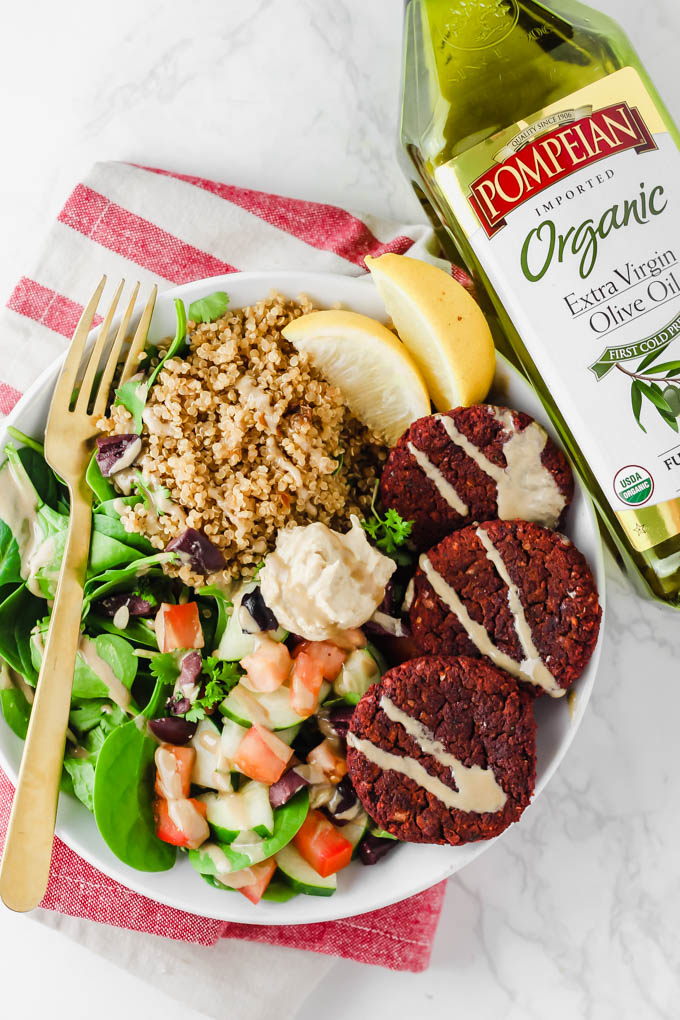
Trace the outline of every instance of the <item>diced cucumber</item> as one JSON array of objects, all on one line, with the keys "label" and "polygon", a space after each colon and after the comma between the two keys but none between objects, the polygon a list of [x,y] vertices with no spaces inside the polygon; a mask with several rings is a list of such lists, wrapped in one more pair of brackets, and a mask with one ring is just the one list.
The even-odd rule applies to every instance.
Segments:
[{"label": "diced cucumber", "polygon": [[236,606],[229,617],[217,651],[217,657],[229,661],[238,661],[255,651],[255,636],[243,632],[240,625]]},{"label": "diced cucumber", "polygon": [[370,824],[370,820],[367,814],[362,811],[356,818],[349,821],[341,826],[337,826],[338,832],[352,844],[354,856],[362,839],[369,829]]},{"label": "diced cucumber", "polygon": [[234,769],[234,762],[238,749],[243,738],[247,733],[247,729],[225,716],[223,719],[223,727],[221,735],[220,746],[218,754],[218,768],[224,772],[228,772]]},{"label": "diced cucumber", "polygon": [[[299,895],[289,884],[279,877],[279,873],[277,871],[262,896],[262,900],[281,903],[286,902]],[[201,874],[202,879],[213,887],[222,891],[236,892],[237,890],[225,885],[212,875],[206,874]]]},{"label": "diced cucumber", "polygon": [[232,788],[228,769],[224,772],[219,770],[219,756],[221,740],[220,730],[217,726],[208,716],[199,722],[195,733],[190,743],[196,753],[191,778],[192,784],[212,789],[221,790],[227,792]]},{"label": "diced cucumber", "polygon": [[350,704],[356,704],[374,683],[380,680],[382,674],[377,651],[372,645],[352,651],[343,664],[340,674],[333,684],[334,693]]},{"label": "diced cucumber", "polygon": [[[219,658],[229,661],[238,661],[255,651],[257,634],[250,634],[243,631],[240,621],[240,613],[241,599],[246,592],[257,586],[251,582],[240,586],[233,596],[233,606],[218,648],[217,654]],[[277,631],[267,631],[267,636],[274,641],[283,641],[289,633],[280,627]]]},{"label": "diced cucumber", "polygon": [[260,837],[271,837],[274,831],[274,813],[269,801],[269,789],[265,784],[254,781],[249,781],[235,793],[223,794],[206,793],[198,798],[206,804],[207,812],[206,817],[219,841],[230,844],[244,831],[253,831]]},{"label": "diced cucumber", "polygon": [[205,844],[197,850],[189,850],[189,858],[192,865],[200,873],[216,876],[220,870],[228,871],[236,871],[260,862],[274,855],[291,841],[303,823],[309,809],[309,796],[307,788],[299,791],[285,805],[274,810],[274,831],[271,837],[246,843],[236,842],[236,846],[223,843]]},{"label": "diced cucumber", "polygon": [[[243,684],[238,683],[219,706],[221,713],[245,728],[257,723],[273,730],[286,730],[301,723],[302,719],[293,709],[290,702],[290,688],[283,686],[272,692],[251,692]],[[320,702],[327,696],[330,686],[324,681],[320,693]]]},{"label": "diced cucumber", "polygon": [[325,878],[321,877],[303,858],[291,843],[277,853],[276,857],[277,865],[283,877],[295,891],[306,894],[320,896],[331,896],[337,889],[337,875],[333,874]]},{"label": "diced cucumber", "polygon": [[289,746],[291,746],[301,727],[301,723],[286,729],[277,731],[276,736],[283,742]]}]

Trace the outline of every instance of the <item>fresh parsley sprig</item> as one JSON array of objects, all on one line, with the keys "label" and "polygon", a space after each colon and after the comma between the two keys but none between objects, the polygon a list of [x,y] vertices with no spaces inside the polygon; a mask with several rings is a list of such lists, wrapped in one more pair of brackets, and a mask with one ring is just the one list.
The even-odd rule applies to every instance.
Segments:
[{"label": "fresh parsley sprig", "polygon": [[190,722],[198,722],[222,702],[227,695],[238,682],[241,675],[236,663],[224,661],[214,656],[204,658],[201,676],[206,682],[203,695],[195,701],[183,717]]},{"label": "fresh parsley sprig", "polygon": [[412,562],[413,556],[406,546],[413,527],[413,521],[405,521],[395,509],[389,508],[382,517],[375,507],[378,489],[378,483],[376,482],[371,503],[371,511],[372,517],[361,522],[362,527],[374,542],[377,548],[396,561],[399,565],[406,565]]}]

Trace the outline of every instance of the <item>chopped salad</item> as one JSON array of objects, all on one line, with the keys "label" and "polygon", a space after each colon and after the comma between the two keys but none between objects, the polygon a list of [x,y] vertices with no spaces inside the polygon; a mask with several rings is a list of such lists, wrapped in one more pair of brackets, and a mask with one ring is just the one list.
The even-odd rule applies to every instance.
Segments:
[{"label": "chopped salad", "polygon": [[[384,604],[386,590],[397,605],[395,578],[406,560],[410,525],[392,511],[382,518],[373,504],[370,518],[341,536],[318,521],[281,530],[277,544],[250,578],[224,579],[222,554],[203,531],[188,527],[160,552],[144,535],[126,529],[120,514],[141,502],[159,514],[167,512],[167,494],[151,487],[136,467],[145,402],[167,358],[182,357],[187,348],[185,307],[177,301],[178,329],[166,351],[151,350],[139,376],[116,391],[115,402],[126,407],[140,428],[127,435],[101,437],[86,476],[93,493],[92,534],[61,789],[77,798],[92,812],[103,840],[126,865],[144,871],[164,871],[185,853],[199,876],[219,890],[236,890],[256,904],[261,898],[282,901],[299,894],[332,895],[339,873],[354,857],[372,865],[398,843],[366,815],[347,775],[345,738],[354,706],[388,666],[367,635],[366,621]],[[68,492],[46,463],[40,442],[11,428],[0,479],[0,705],[6,722],[19,737],[25,738],[68,527]],[[206,321],[224,312],[226,296],[219,293],[189,307],[189,320]],[[323,606],[327,618],[336,620],[331,638],[317,636],[314,606]],[[183,563],[206,583],[189,587],[174,568]],[[301,621],[299,633],[280,625],[292,617]],[[306,597],[306,613],[295,614],[294,603]],[[124,472],[127,494],[116,480]],[[332,602],[344,590],[344,605]]]}]

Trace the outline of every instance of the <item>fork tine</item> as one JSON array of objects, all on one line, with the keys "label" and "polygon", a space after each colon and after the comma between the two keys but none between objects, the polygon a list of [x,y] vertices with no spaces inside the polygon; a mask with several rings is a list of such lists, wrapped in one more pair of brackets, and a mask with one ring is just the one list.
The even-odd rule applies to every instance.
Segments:
[{"label": "fork tine", "polygon": [[92,394],[93,384],[103,351],[108,340],[111,325],[125,281],[121,280],[104,320],[100,328],[99,334],[91,352],[81,384],[79,394],[74,408],[81,413],[86,413]]},{"label": "fork tine", "polygon": [[141,318],[127,356],[120,380],[121,385],[130,379],[138,370],[138,362],[139,356],[146,342],[150,321],[153,313],[158,287],[154,285]]},{"label": "fork tine", "polygon": [[73,391],[85,344],[90,331],[99,301],[107,279],[104,275],[83,312],[77,326],[55,388],[51,406],[60,410],[69,408]]},{"label": "fork tine", "polygon": [[136,302],[140,286],[137,281],[126,310],[122,318],[115,338],[110,350],[99,385],[92,415],[97,419],[106,413],[109,393],[124,341],[127,335],[129,324]]}]

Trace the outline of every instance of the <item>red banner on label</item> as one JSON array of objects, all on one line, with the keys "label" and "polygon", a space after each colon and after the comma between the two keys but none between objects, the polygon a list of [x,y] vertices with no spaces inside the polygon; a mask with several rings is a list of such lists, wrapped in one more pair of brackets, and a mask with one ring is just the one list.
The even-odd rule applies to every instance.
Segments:
[{"label": "red banner on label", "polygon": [[530,141],[502,162],[494,165],[472,183],[468,200],[489,238],[505,225],[505,217],[516,208],[548,187],[586,166],[631,148],[640,153],[658,148],[653,137],[637,108],[631,108],[625,101],[599,110],[568,125],[561,125]]}]

